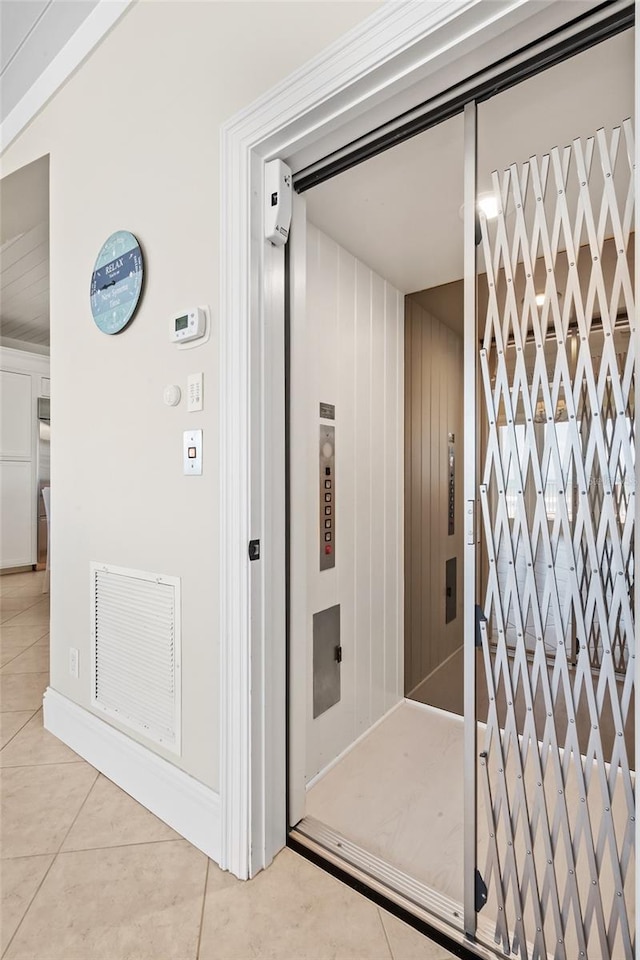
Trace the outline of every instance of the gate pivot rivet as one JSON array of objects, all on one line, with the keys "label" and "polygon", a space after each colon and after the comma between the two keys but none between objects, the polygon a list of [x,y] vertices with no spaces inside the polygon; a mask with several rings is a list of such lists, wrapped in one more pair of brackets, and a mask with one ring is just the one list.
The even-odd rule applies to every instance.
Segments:
[{"label": "gate pivot rivet", "polygon": [[552,860],[550,859],[547,860],[548,864],[551,864],[552,862]]},{"label": "gate pivot rivet", "polygon": [[527,850],[527,855],[531,855],[531,850]]},{"label": "gate pivot rivet", "polygon": [[596,880],[592,880],[592,885],[597,885],[597,881]]},{"label": "gate pivot rivet", "polygon": [[631,822],[635,822],[635,817],[633,816],[630,817]]},{"label": "gate pivot rivet", "polygon": [[617,894],[618,897],[622,897],[622,892],[618,891]]},{"label": "gate pivot rivet", "polygon": [[574,873],[573,869],[570,869],[569,872],[570,875],[573,875]]}]

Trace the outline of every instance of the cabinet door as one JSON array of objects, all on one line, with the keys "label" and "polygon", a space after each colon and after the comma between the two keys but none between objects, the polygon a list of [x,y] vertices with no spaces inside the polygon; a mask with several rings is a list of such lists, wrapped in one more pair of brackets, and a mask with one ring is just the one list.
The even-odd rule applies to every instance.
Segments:
[{"label": "cabinet door", "polygon": [[33,538],[34,528],[33,516],[34,508],[32,493],[31,461],[0,461],[0,567],[4,568],[31,564],[35,562]]},{"label": "cabinet door", "polygon": [[2,370],[0,374],[0,456],[10,458],[32,458],[32,441],[33,419],[30,375]]}]

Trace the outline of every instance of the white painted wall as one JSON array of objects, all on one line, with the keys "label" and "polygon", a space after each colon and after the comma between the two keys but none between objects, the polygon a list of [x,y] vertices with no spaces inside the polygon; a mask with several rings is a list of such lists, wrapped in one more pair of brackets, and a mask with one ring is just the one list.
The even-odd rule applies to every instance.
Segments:
[{"label": "white painted wall", "polygon": [[[51,684],[57,692],[90,710],[90,645],[89,562],[93,560],[182,578],[183,755],[178,759],[139,737],[149,747],[215,790],[219,785],[218,632],[218,362],[216,324],[219,277],[219,125],[378,7],[377,2],[234,3],[136,3],[1,159],[3,176],[43,155],[50,154],[51,366],[55,387],[56,436],[52,457],[52,484],[56,489],[52,531],[56,560],[52,571]],[[130,229],[141,241],[147,270],[143,301],[131,326],[117,337],[105,337],[93,324],[89,308],[89,281],[95,257],[106,237],[116,229]],[[215,336],[204,348],[180,353],[168,340],[168,323],[172,312],[199,303],[212,304]],[[204,371],[205,411],[189,416],[185,403],[170,409],[162,403],[163,386],[174,382],[185,388],[188,373]],[[182,477],[182,430],[193,427],[204,429],[204,476],[199,479]],[[76,681],[68,674],[68,647],[80,650],[80,676]]]},{"label": "white painted wall", "polygon": [[[306,780],[312,778],[397,703],[403,694],[403,448],[404,295],[311,224],[307,225],[307,290],[305,323],[292,332],[292,407],[306,412],[293,418],[289,455],[298,472],[304,470],[306,484],[296,486],[291,505],[292,539],[292,642],[306,646]],[[343,650],[340,702],[313,720],[312,614],[338,603],[341,607],[341,643]],[[320,401],[335,404],[336,566],[330,570],[319,572],[318,519],[318,442]]]}]

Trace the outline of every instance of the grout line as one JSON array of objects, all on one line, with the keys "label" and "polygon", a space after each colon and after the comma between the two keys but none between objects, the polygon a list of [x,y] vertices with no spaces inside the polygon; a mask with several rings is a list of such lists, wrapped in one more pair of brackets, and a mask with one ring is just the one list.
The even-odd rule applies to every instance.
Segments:
[{"label": "grout line", "polygon": [[4,957],[23,924],[26,917],[46,879],[53,866],[56,861],[62,847],[85,805],[92,791],[99,776],[99,771],[96,770],[96,776],[76,814],[69,828],[65,834],[59,846],[57,851],[53,856],[51,862],[33,896],[30,900],[23,914],[21,919],[7,945],[2,955]]},{"label": "grout line", "polygon": [[394,956],[382,914],[381,908],[378,906],[377,908],[380,921],[389,952],[390,960],[394,960]]},{"label": "grout line", "polygon": [[[5,957],[23,922],[29,910],[46,879],[56,859],[57,854],[46,854],[51,857],[51,861],[35,891],[28,903],[25,909],[21,919],[1,956]],[[8,859],[20,859],[18,858],[5,858]],[[42,856],[42,854],[38,855],[31,855],[34,856]]]},{"label": "grout line", "polygon": [[162,840],[142,840],[98,846],[60,849],[57,855],[62,856],[69,854],[74,854],[88,852],[93,852],[103,850],[112,850],[130,847],[154,845],[184,842],[190,843],[188,841],[184,841],[184,837],[178,836],[174,838],[169,838]]},{"label": "grout line", "polygon": [[209,870],[211,861],[209,857],[207,857],[207,861],[204,885],[204,889],[201,914],[200,919],[198,938],[196,953],[196,960],[199,960],[200,954],[204,917],[206,902]]},{"label": "grout line", "polygon": [[[21,656],[43,640],[47,635],[46,633],[26,646],[4,663],[0,669],[0,674],[2,674],[7,666],[11,664],[14,660]],[[2,632],[2,628],[0,625],[0,636]],[[37,673],[42,671],[33,671]]]},{"label": "grout line", "polygon": [[[35,598],[33,597],[23,599],[28,600],[34,601],[31,603],[22,610],[17,612],[2,622],[1,626],[9,626],[12,620],[31,610],[36,605],[42,602],[44,595]],[[18,600],[19,598],[13,598],[4,596],[5,601]],[[2,598],[0,595],[0,608],[2,605]],[[33,624],[33,626],[39,626],[39,624]],[[47,618],[48,623],[50,618]],[[27,626],[31,624],[24,624]]]},{"label": "grout line", "polygon": [[75,764],[83,763],[91,768],[91,764],[89,764],[81,758],[77,760],[62,760],[46,761],[39,763],[6,764],[0,766],[0,771],[14,769],[22,769],[30,767],[59,766],[69,766]]},{"label": "grout line", "polygon": [[[42,707],[38,707],[24,722],[20,727],[2,747],[0,750],[0,754],[15,738],[33,718]],[[26,711],[9,711],[12,712],[28,712]]]},{"label": "grout line", "polygon": [[[0,710],[0,716],[9,715],[15,713],[20,713],[29,712],[32,708],[28,706],[27,708],[6,710]],[[42,708],[41,704],[39,707],[35,709],[35,712]]]}]

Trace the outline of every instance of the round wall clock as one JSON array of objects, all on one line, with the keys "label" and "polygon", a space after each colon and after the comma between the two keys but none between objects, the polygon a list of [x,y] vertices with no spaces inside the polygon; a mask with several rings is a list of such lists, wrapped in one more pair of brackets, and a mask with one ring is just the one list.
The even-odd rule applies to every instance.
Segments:
[{"label": "round wall clock", "polygon": [[90,299],[93,318],[99,329],[106,334],[115,334],[123,330],[135,314],[141,294],[143,281],[143,262],[142,253],[138,242],[134,235],[127,231],[118,231],[110,236],[102,247],[97,258],[92,276]]}]

